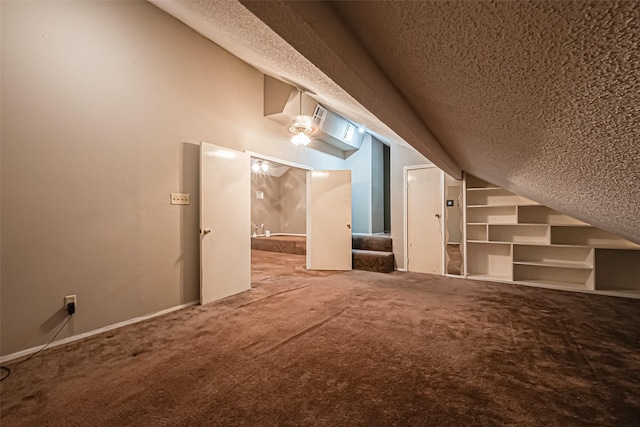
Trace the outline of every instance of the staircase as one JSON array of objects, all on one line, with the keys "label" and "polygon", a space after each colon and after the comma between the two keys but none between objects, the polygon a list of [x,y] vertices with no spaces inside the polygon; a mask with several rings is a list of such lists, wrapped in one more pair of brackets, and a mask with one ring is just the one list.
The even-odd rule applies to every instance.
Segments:
[{"label": "staircase", "polygon": [[352,237],[352,269],[388,273],[394,271],[394,256],[392,250],[392,239],[388,236],[353,236]]}]

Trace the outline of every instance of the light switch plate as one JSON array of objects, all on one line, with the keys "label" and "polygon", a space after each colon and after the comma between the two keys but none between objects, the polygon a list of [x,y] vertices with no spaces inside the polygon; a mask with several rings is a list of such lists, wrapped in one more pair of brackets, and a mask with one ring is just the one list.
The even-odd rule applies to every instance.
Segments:
[{"label": "light switch plate", "polygon": [[170,198],[172,206],[173,205],[190,205],[190,194],[178,193],[170,193]]}]

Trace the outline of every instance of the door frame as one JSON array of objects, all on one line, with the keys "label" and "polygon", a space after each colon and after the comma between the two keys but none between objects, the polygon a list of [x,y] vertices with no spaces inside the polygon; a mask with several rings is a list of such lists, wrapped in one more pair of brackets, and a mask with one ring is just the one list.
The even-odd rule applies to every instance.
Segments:
[{"label": "door frame", "polygon": [[440,181],[438,187],[440,203],[440,228],[441,266],[441,275],[444,276],[446,271],[445,259],[444,228],[444,194],[443,190],[444,182],[444,172],[432,164],[423,164],[421,165],[404,166],[403,171],[403,239],[404,237],[403,246],[404,252],[403,256],[404,266],[404,271],[409,271],[408,268],[408,173],[412,170],[435,168],[439,170]]},{"label": "door frame", "polygon": [[[315,169],[313,167],[289,161],[266,155],[248,150],[243,150],[243,152],[249,155],[250,159],[255,158],[272,162],[280,164],[286,166],[299,169],[306,171],[311,171]],[[250,207],[253,202],[253,195],[254,194],[250,193]],[[305,199],[307,195],[307,190],[305,186]],[[301,236],[303,234],[295,234]],[[306,230],[305,235],[306,237]]]},{"label": "door frame", "polygon": [[[460,250],[463,258],[461,272],[460,274],[450,274],[446,272],[447,265],[446,262],[446,257],[444,261],[445,265],[445,275],[443,276],[455,278],[467,278],[467,270],[466,272],[467,264],[466,259],[467,255],[466,248],[467,247],[466,242],[467,238],[466,233],[466,222],[467,224],[466,215],[466,174],[463,170],[463,177],[459,180],[462,181],[461,192],[462,226],[461,235]],[[442,203],[446,215],[446,183],[444,177],[444,173],[443,171],[442,180],[442,188],[441,190],[443,198]],[[445,234],[444,252],[445,250],[444,256],[447,257],[446,248],[446,236]],[[447,227],[447,218],[443,216],[444,222],[444,227]]]},{"label": "door frame", "polygon": [[243,152],[247,154],[251,157],[259,158],[260,159],[277,163],[287,166],[305,170],[314,170],[314,168],[310,166],[305,165],[289,161],[266,155],[255,152],[248,150],[243,150]]},{"label": "door frame", "polygon": [[[266,155],[248,150],[237,150],[224,146],[219,146],[226,149],[233,150],[246,154],[250,157],[258,158],[263,160],[272,161],[286,166],[293,167],[305,170],[313,170],[313,167],[289,161]],[[201,248],[199,249],[200,255],[200,274],[202,274],[202,252]],[[202,291],[199,287],[199,298],[202,299]],[[249,245],[248,250],[250,254],[251,251],[251,241],[249,241]],[[247,195],[250,200],[251,205],[251,195],[250,191]],[[209,142],[204,140],[199,143],[205,142],[207,143]],[[251,263],[249,266],[250,273],[251,271]],[[199,233],[200,240],[202,237]]]},{"label": "door frame", "polygon": [[[313,167],[289,161],[266,155],[248,150],[243,150],[243,152],[249,155],[250,159],[255,158],[272,162],[280,164],[286,166],[299,169],[306,171],[311,171],[315,169]],[[251,193],[249,194],[250,200],[250,208],[253,201],[253,194]],[[305,198],[307,197],[308,191],[305,185]],[[306,237],[306,229],[304,234]],[[302,236],[300,233],[296,235]]]}]

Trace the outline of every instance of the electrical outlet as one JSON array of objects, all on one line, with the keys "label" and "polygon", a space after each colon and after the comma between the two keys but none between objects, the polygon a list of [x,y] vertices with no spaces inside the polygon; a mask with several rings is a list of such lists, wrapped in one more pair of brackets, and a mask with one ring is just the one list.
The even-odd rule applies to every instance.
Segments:
[{"label": "electrical outlet", "polygon": [[74,304],[77,309],[77,296],[75,295],[69,295],[64,297],[64,309],[66,310],[69,303],[74,303]]},{"label": "electrical outlet", "polygon": [[190,194],[178,193],[170,193],[170,203],[173,205],[189,205],[190,203]]}]

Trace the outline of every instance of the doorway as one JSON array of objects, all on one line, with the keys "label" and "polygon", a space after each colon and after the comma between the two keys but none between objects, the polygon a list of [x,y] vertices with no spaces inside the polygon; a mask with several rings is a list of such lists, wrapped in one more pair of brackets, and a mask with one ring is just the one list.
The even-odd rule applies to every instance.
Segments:
[{"label": "doorway", "polygon": [[269,283],[271,278],[283,275],[289,275],[304,269],[306,252],[307,190],[307,175],[308,167],[257,154],[251,153],[250,164],[251,186],[250,198],[251,210],[251,223],[248,232],[251,236],[251,279],[252,287],[256,287]]},{"label": "doorway", "polygon": [[464,277],[464,252],[463,248],[464,236],[464,184],[463,180],[458,180],[444,173],[443,187],[445,201],[444,205],[445,243],[446,241],[444,265],[445,263],[445,275]]},{"label": "doorway", "polygon": [[384,208],[383,229],[384,233],[390,235],[391,231],[391,175],[390,168],[391,170],[390,157],[390,147],[384,143],[383,148],[383,204]]},{"label": "doorway", "polygon": [[442,204],[442,172],[433,165],[423,166],[405,167],[405,179],[406,199],[405,210],[406,214],[405,221],[406,225],[405,242],[405,263],[407,271],[442,275],[444,270],[443,265],[443,220],[444,214]]},{"label": "doorway", "polygon": [[[334,230],[330,229],[331,223],[323,222],[323,215],[309,214],[310,208],[319,207],[321,211],[331,205],[332,215],[340,219],[339,225],[349,231],[345,244],[339,243],[340,247],[345,246],[344,256],[337,260],[335,256],[337,242],[329,241],[322,236],[314,239],[313,245],[307,240],[305,250],[309,255],[311,247],[315,254],[323,255],[328,253],[332,256],[321,256],[324,264],[316,266],[309,266],[308,255],[291,255],[301,257],[292,264],[292,268],[299,273],[316,275],[325,273],[306,270],[347,270],[342,264],[346,259],[351,270],[351,241],[350,237],[351,201],[350,171],[314,171],[316,175],[311,175],[312,168],[272,158],[247,151],[242,152],[201,141],[200,152],[200,303],[205,304],[251,289],[252,285],[252,271],[251,240],[266,237],[273,243],[278,235],[284,236],[283,240],[308,236],[310,218],[314,218],[316,229],[334,236]],[[291,217],[280,213],[280,221],[276,222],[273,216],[252,217],[252,199],[265,200],[271,190],[265,191],[267,187],[251,190],[252,172],[266,172],[281,167],[282,176],[289,170],[297,168],[306,181],[293,199],[285,202],[290,204]],[[309,178],[319,178],[314,187],[320,191],[310,191]],[[285,193],[288,198],[295,192],[285,184]],[[300,212],[307,224],[300,227]],[[271,274],[276,282],[279,275],[271,270]],[[348,176],[348,180],[335,180],[339,176]],[[333,261],[342,263],[334,265]]]}]

